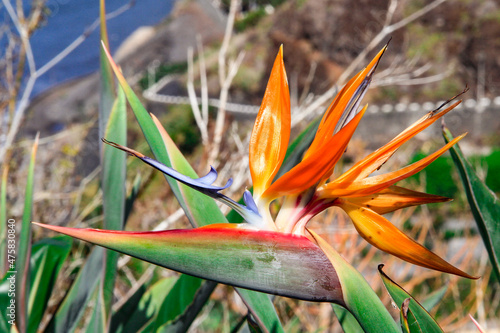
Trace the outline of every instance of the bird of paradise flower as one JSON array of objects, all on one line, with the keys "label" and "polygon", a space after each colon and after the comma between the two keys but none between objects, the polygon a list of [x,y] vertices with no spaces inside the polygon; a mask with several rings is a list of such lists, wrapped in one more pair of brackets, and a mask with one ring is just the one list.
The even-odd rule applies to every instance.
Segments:
[{"label": "bird of paradise flower", "polygon": [[[290,97],[281,47],[275,60],[261,106],[250,139],[249,156],[253,193],[246,191],[243,196],[244,204],[239,204],[220,192],[231,185],[231,179],[223,186],[216,186],[217,173],[212,167],[208,174],[200,178],[191,178],[139,152],[103,139],[103,141],[136,157],[183,184],[230,206],[244,218],[245,224],[220,223],[187,230],[170,230],[155,232],[133,232],[70,228],[38,224],[43,227],[125,253],[159,265],[192,275],[250,289],[307,300],[336,302],[353,311],[355,301],[347,291],[348,278],[346,264],[334,249],[313,231],[307,228],[307,224],[314,216],[330,207],[339,207],[347,213],[361,236],[375,247],[416,265],[469,278],[475,278],[460,270],[407,236],[382,215],[410,206],[448,201],[445,197],[418,192],[394,185],[399,181],[417,173],[441,155],[465,135],[459,136],[432,154],[399,170],[373,175],[395,152],[403,144],[457,106],[462,101],[457,101],[445,108],[454,98],[422,117],[381,148],[365,157],[337,178],[331,179],[335,166],[342,156],[367,107],[360,107],[361,101],[372,80],[373,74],[386,47],[381,50],[369,64],[346,84],[331,103],[321,120],[314,139],[300,162],[279,178],[275,179],[284,160],[290,136]],[[180,154],[159,121],[151,115],[168,152],[172,154]],[[271,202],[282,197],[283,201],[278,213],[274,219],[269,209]],[[119,70],[108,53],[109,59],[121,85],[130,90]]]}]

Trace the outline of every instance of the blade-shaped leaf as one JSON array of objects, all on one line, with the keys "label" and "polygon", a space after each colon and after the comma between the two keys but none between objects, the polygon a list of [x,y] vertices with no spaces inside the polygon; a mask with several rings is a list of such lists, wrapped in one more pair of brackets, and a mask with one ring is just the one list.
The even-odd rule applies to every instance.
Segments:
[{"label": "blade-shaped leaf", "polygon": [[[194,320],[208,300],[213,291],[218,284],[213,281],[205,281],[196,279],[201,281],[201,285],[196,286],[196,281],[189,281],[197,278],[183,274],[177,282],[185,285],[184,286],[173,289],[163,303],[155,322],[156,332],[175,333],[175,332],[182,333],[187,331]],[[163,325],[159,326],[162,322]]]},{"label": "blade-shaped leaf", "polygon": [[[99,134],[101,138],[104,135],[106,130],[107,124],[116,96],[116,88],[112,70],[110,65],[106,58],[106,54],[102,48],[100,51],[100,90],[99,113]],[[100,0],[100,37],[104,45],[109,49],[109,44],[107,30],[106,17],[105,0]]]},{"label": "blade-shaped leaf", "polygon": [[449,286],[445,285],[439,289],[434,291],[429,294],[423,299],[421,300],[421,304],[427,311],[431,311],[442,299],[446,293],[448,289],[448,287]]},{"label": "blade-shaped leaf", "polygon": [[0,312],[0,332],[12,332],[17,333],[19,332],[14,324],[16,316],[15,304],[11,303],[12,297],[12,290],[16,290],[15,283],[15,274],[13,270],[6,273],[2,279],[0,283],[0,305],[6,309]]},{"label": "blade-shaped leaf", "polygon": [[313,231],[308,229],[309,232],[314,238],[318,245],[324,252],[335,268],[339,278],[345,303],[344,307],[349,310],[366,333],[374,333],[383,332],[387,333],[394,332],[400,333],[400,330],[376,294],[361,274],[353,267],[323,239]]},{"label": "blade-shaped leaf", "polygon": [[129,194],[126,199],[125,208],[125,215],[124,219],[125,225],[127,222],[129,217],[132,210],[133,205],[139,193],[141,185],[141,177],[138,173],[134,179],[132,188]]},{"label": "blade-shaped leaf", "polygon": [[[106,146],[103,150],[103,159],[102,188],[103,198],[104,228],[110,230],[122,230],[125,222],[126,188],[125,190],[126,178],[126,156],[110,146]],[[124,94],[121,88],[118,88],[118,94],[108,119],[105,136],[120,144],[126,145],[126,102]],[[105,257],[103,273],[102,294],[103,297],[102,304],[105,310],[104,316],[106,323],[109,319],[113,297],[113,293],[117,271],[117,265],[119,254],[113,251],[105,251]]]},{"label": "blade-shaped leaf", "polygon": [[306,237],[274,232],[239,228],[233,224],[222,224],[188,230],[171,230],[155,232],[123,232],[92,229],[80,229],[46,225],[36,223],[37,225],[106,247],[159,265],[189,274],[220,282],[245,288],[302,299],[314,301],[327,301],[344,303],[336,271],[321,249]]},{"label": "blade-shaped leaf", "polygon": [[356,319],[348,310],[341,306],[336,304],[332,304],[333,310],[344,332],[345,333],[364,333],[364,331]]},{"label": "blade-shaped leaf", "polygon": [[26,184],[24,208],[20,236],[17,244],[16,263],[15,261],[16,271],[16,284],[19,288],[19,291],[16,295],[16,321],[20,332],[26,332],[27,327],[29,294],[30,268],[31,240],[31,227],[33,199],[34,175],[35,163],[39,136],[37,133],[32,149]]},{"label": "blade-shaped leaf", "polygon": [[[126,156],[107,146],[102,149],[102,181],[104,228],[111,230],[122,230],[125,223],[125,214],[126,192],[125,188],[126,178]],[[126,101],[124,93],[120,87],[116,89],[111,67],[106,58],[105,52],[101,49],[100,54],[100,77],[101,81],[99,113],[100,136],[108,138],[119,144],[126,145],[127,130],[126,107]],[[102,317],[99,311],[93,311],[98,316],[92,325],[100,326],[102,320],[109,323],[114,288],[117,272],[117,265],[119,254],[113,251],[104,251],[104,257],[103,277],[101,283],[102,291],[96,296],[104,298],[98,300],[98,305],[102,306],[104,310]],[[100,0],[100,35],[104,45],[109,49],[106,20],[105,0]]]},{"label": "blade-shaped leaf", "polygon": [[155,283],[147,290],[144,285],[115,313],[113,315],[110,330],[112,332],[142,332],[146,331],[146,325],[153,323],[162,304],[176,282],[176,278],[172,277],[165,278]]},{"label": "blade-shaped leaf", "polygon": [[260,328],[265,328],[265,332],[274,333],[284,332],[284,331],[275,308],[270,298],[267,294],[257,292],[253,292],[249,290],[240,288],[236,288],[237,292],[240,296],[252,315],[253,315],[255,320],[260,322],[258,323]]},{"label": "blade-shaped leaf", "polygon": [[31,253],[31,277],[30,292],[28,308],[29,317],[28,324],[28,332],[37,332],[40,323],[50,298],[60,270],[64,262],[70,253],[72,242],[71,237],[61,236],[44,239],[34,244]]},{"label": "blade-shaped leaf", "polygon": [[412,312],[409,308],[409,303],[411,302],[411,298],[410,298],[405,299],[405,300],[400,308],[400,321],[403,333],[423,333],[420,326],[418,324],[415,317]]},{"label": "blade-shaped leaf", "polygon": [[[169,158],[161,135],[155,124],[147,111],[143,106],[139,99],[132,89],[128,84],[117,65],[114,62],[104,44],[102,48],[105,53],[107,59],[117,78],[119,83],[122,88],[146,139],[156,159],[160,162],[170,167],[172,166]],[[166,179],[184,211],[185,211],[188,218],[192,221],[192,216],[190,216],[189,211],[185,203],[178,198],[182,198],[179,188],[179,184],[174,180],[167,176],[165,176]]]},{"label": "blade-shaped leaf", "polygon": [[417,301],[406,291],[384,273],[382,269],[384,265],[379,265],[379,272],[382,278],[384,284],[395,304],[399,305],[399,308],[407,298],[411,299],[408,306],[412,313],[416,323],[411,321],[411,317],[408,317],[408,324],[411,332],[415,332],[412,328],[413,326],[421,328],[422,332],[430,333],[435,332],[443,332],[442,330],[434,319],[424,308],[421,304]]},{"label": "blade-shaped leaf", "polygon": [[6,260],[7,252],[7,230],[6,232],[7,224],[6,204],[7,190],[7,184],[8,168],[6,165],[3,169],[2,173],[0,189],[0,221],[4,221],[0,225],[0,276],[3,276],[5,271],[7,270],[7,264]]},{"label": "blade-shaped leaf", "polygon": [[62,333],[73,332],[85,311],[90,300],[94,292],[98,287],[99,279],[101,275],[103,264],[103,255],[104,249],[99,247],[95,247],[87,258],[86,262],[79,272],[70,289],[49,323],[46,332]]},{"label": "blade-shaped leaf", "polygon": [[[493,268],[499,281],[500,281],[500,218],[500,201],[496,196],[477,175],[469,163],[465,158],[459,146],[455,145],[450,150],[454,162],[460,174],[466,193],[469,204],[489,256]],[[454,139],[450,131],[444,127],[443,133],[446,143]]]},{"label": "blade-shaped leaf", "polygon": [[[95,289],[91,299],[90,304],[93,304],[93,308],[90,314],[90,319],[87,324],[85,328],[85,332],[89,333],[100,332],[106,332],[106,321],[105,316],[106,310],[103,302],[104,298],[101,293],[103,289],[101,285],[101,287]],[[103,279],[99,282],[102,283]]]}]

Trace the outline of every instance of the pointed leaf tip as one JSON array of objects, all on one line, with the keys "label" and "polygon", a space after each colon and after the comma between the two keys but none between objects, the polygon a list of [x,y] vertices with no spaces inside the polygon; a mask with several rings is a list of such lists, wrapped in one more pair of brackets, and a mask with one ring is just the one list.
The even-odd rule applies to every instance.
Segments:
[{"label": "pointed leaf tip", "polygon": [[383,270],[384,265],[382,264],[378,266],[379,273],[386,288],[394,302],[401,310],[402,324],[407,328],[406,332],[442,333],[443,332],[441,328],[435,320],[420,303],[398,284],[389,277]]},{"label": "pointed leaf tip", "polygon": [[34,222],[36,225],[111,249],[174,270],[195,276],[227,284],[268,293],[312,301],[326,301],[344,305],[343,293],[336,270],[323,251],[306,237],[275,232],[246,229],[230,224],[214,225],[188,230],[172,230],[152,232],[132,232],[90,229],[80,229],[46,225]]}]

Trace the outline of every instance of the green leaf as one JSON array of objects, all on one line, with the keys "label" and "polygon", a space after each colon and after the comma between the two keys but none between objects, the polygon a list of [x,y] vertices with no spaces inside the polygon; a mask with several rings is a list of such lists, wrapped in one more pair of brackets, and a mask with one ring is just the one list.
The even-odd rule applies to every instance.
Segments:
[{"label": "green leaf", "polygon": [[106,310],[103,302],[103,298],[101,294],[102,287],[100,288],[95,288],[93,294],[89,303],[94,305],[91,313],[89,322],[85,328],[85,332],[89,333],[100,332],[106,332],[106,323],[105,314]]},{"label": "green leaf", "polygon": [[6,200],[7,194],[7,185],[8,167],[4,166],[1,179],[0,192],[0,221],[4,221],[0,225],[0,276],[3,276],[5,271],[7,270],[7,261],[6,263],[7,255],[7,216],[6,212],[7,206]]},{"label": "green leaf", "polygon": [[141,286],[134,295],[113,314],[110,328],[110,332],[144,332],[146,326],[149,325],[152,329],[153,323],[162,304],[176,282],[176,278],[170,277],[158,281],[147,290],[145,285]]},{"label": "green leaf", "polygon": [[415,302],[415,300],[410,298],[406,298],[402,304],[400,311],[400,321],[402,329],[404,333],[425,333],[411,310],[409,306],[411,302]]},{"label": "green leaf", "polygon": [[[165,313],[168,320],[163,326],[158,327],[157,332],[171,333],[176,332],[181,333],[186,332],[196,317],[208,300],[211,294],[217,285],[217,283],[213,281],[202,281],[202,285],[197,288],[192,287],[197,283],[189,282],[184,286],[179,288],[174,288],[173,290],[165,300],[160,310],[160,314],[157,316],[156,327],[160,322],[164,322],[164,318],[160,320],[161,313]],[[172,301],[170,294],[181,296],[182,302],[180,307],[177,303],[172,309]],[[181,279],[186,280],[185,275],[181,275]],[[186,290],[188,290],[188,297],[185,297]],[[183,294],[178,294],[180,290]],[[170,311],[166,311],[165,309],[170,309]]]},{"label": "green leaf", "polygon": [[343,329],[344,333],[364,333],[364,331],[356,319],[348,310],[341,306],[337,304],[332,303],[332,307],[337,318]]},{"label": "green leaf", "polygon": [[[100,49],[100,89],[99,112],[99,133],[100,137],[104,136],[107,127],[107,123],[115,100],[115,93],[116,91],[115,82],[112,69],[106,58],[106,55],[103,49]],[[109,50],[109,44],[107,31],[106,18],[105,0],[100,0],[100,37],[104,46]]]},{"label": "green leaf", "polygon": [[427,311],[431,311],[442,299],[446,293],[448,288],[447,284],[439,289],[434,291],[426,296],[421,302],[421,304]]},{"label": "green leaf", "polygon": [[[477,175],[469,163],[465,158],[459,146],[456,145],[449,149],[454,162],[460,174],[471,210],[488,253],[491,264],[499,282],[500,280],[500,218],[500,204],[499,200],[496,196]],[[453,137],[450,131],[445,127],[443,127],[443,136],[446,142],[452,141]]]},{"label": "green leaf", "polygon": [[161,305],[153,325],[152,325],[154,333],[162,326],[169,323],[184,312],[192,302],[196,293],[203,283],[203,280],[189,275],[181,275]]},{"label": "green leaf", "polygon": [[16,294],[16,321],[20,332],[26,332],[27,327],[29,295],[30,267],[31,241],[31,223],[33,203],[34,172],[37,148],[39,135],[37,133],[32,149],[26,184],[24,208],[19,239],[16,248],[17,248],[15,268],[17,272],[16,277],[16,286],[18,286],[18,291]]},{"label": "green leaf", "polygon": [[133,207],[133,205],[139,193],[140,188],[141,184],[141,177],[138,173],[135,178],[133,182],[132,188],[129,194],[126,199],[125,206],[125,215],[124,220],[125,218],[125,224],[127,222]]},{"label": "green leaf", "polygon": [[[126,188],[126,156],[110,146],[106,145],[104,151],[102,181],[104,221],[104,228],[108,230],[122,230],[125,222]],[[105,136],[122,145],[126,145],[126,102],[124,94],[120,87],[118,90],[118,96],[113,105],[106,128]],[[106,321],[108,321],[112,303],[114,286],[117,272],[117,265],[119,254],[113,251],[106,251],[103,281],[102,285],[103,289],[102,293],[105,312],[104,316]]]},{"label": "green leaf", "polygon": [[323,251],[327,256],[333,265],[338,275],[340,282],[344,303],[335,302],[346,308],[356,319],[365,332],[369,333],[390,332],[395,332],[400,333],[400,329],[396,324],[389,313],[373,290],[361,274],[353,267],[336,251],[324,240],[320,237],[312,230],[308,230]]},{"label": "green leaf", "polygon": [[250,291],[250,290],[240,288],[236,288],[236,290],[249,310],[253,317],[258,323],[260,327],[264,329],[268,332],[273,333],[284,332],[284,331],[275,308],[268,294]]},{"label": "green leaf", "polygon": [[[126,185],[126,156],[106,145],[103,149],[102,168],[103,166],[102,179],[104,228],[110,230],[122,230],[125,223]],[[101,48],[100,57],[100,72],[101,82],[99,115],[100,135],[120,144],[126,145],[127,132],[126,103],[124,92],[120,87],[115,94],[115,84],[111,66],[107,60],[105,52]],[[104,298],[98,302],[104,307],[103,317],[105,322],[109,322],[114,288],[117,272],[117,265],[119,254],[113,251],[104,251],[103,279],[101,284],[102,292],[97,296]],[[109,49],[106,20],[105,0],[100,0],[100,35],[104,45]],[[96,318],[96,325],[100,325],[101,318]]]},{"label": "green leaf", "polygon": [[151,232],[123,232],[94,229],[83,229],[37,224],[37,225],[112,249],[158,265],[192,275],[244,288],[312,301],[320,301],[343,302],[343,294],[337,276],[340,272],[335,270],[329,259],[321,249],[307,237],[270,231],[240,228],[234,224],[221,224],[193,229],[182,229]]},{"label": "green leaf", "polygon": [[0,283],[0,306],[5,310],[0,312],[0,332],[19,332],[13,329],[16,326],[13,326],[16,317],[15,304],[11,303],[14,299],[12,293],[16,288],[15,285],[15,273],[10,273],[8,272],[2,279]]},{"label": "green leaf", "polygon": [[31,277],[30,292],[28,308],[29,317],[28,326],[28,332],[37,332],[40,323],[48,303],[61,268],[69,254],[71,249],[72,241],[71,237],[61,236],[44,239],[34,244],[31,253]]},{"label": "green leaf", "polygon": [[408,326],[411,332],[417,332],[417,326],[423,332],[429,333],[436,332],[443,332],[442,330],[434,319],[417,300],[414,299],[411,295],[395,282],[388,277],[382,270],[383,265],[379,265],[378,269],[384,284],[395,304],[399,305],[399,308],[407,298],[411,299],[408,306],[413,316],[408,316]]},{"label": "green leaf", "polygon": [[103,255],[104,249],[100,247],[95,247],[91,252],[84,265],[79,272],[70,289],[61,303],[55,314],[49,323],[46,332],[65,333],[74,331],[83,315],[91,298],[95,291],[99,286],[99,281],[102,273],[103,261]]}]

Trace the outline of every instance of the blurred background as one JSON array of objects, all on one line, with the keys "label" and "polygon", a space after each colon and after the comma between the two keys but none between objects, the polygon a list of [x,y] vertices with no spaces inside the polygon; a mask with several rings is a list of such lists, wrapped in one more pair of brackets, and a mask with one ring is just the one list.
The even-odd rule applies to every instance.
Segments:
[{"label": "blurred background", "polygon": [[[455,135],[470,132],[460,145],[488,186],[498,194],[500,187],[500,2],[484,0],[390,1],[302,0],[240,1],[231,14],[229,0],[125,1],[107,1],[108,25],[111,48],[127,79],[150,111],[157,115],[181,149],[195,166],[206,166],[206,139],[193,114],[187,86],[191,85],[198,98],[206,91],[210,101],[209,116],[216,119],[222,89],[227,91],[226,116],[219,154],[209,160],[221,170],[221,180],[232,176],[241,187],[233,193],[235,200],[248,183],[247,158],[248,136],[265,88],[272,64],[280,45],[284,46],[284,57],[292,98],[293,133],[297,134],[312,120],[321,115],[337,91],[389,41],[389,47],[382,60],[364,101],[370,105],[337,173],[391,139],[414,121],[467,88],[460,106],[444,118],[445,123]],[[23,39],[16,31],[16,23],[10,15],[6,0],[0,4],[0,134],[1,162],[10,166],[8,198],[9,216],[21,216],[29,148],[36,133],[41,136],[37,165],[34,215],[37,221],[58,225],[97,226],[103,221],[99,188],[100,139],[98,133],[97,109],[99,98],[98,68],[99,64],[98,2],[72,0],[20,1],[11,3],[22,16],[18,20],[31,20],[29,38]],[[382,286],[376,267],[383,261],[388,272],[418,297],[447,286],[445,298],[432,312],[446,331],[474,331],[468,316],[469,312],[492,332],[499,331],[500,291],[488,265],[486,256],[450,154],[446,154],[423,171],[406,181],[407,187],[453,198],[453,202],[395,212],[389,219],[413,237],[464,270],[484,277],[477,281],[468,281],[410,265],[381,253],[363,241],[341,211],[332,210],[316,218],[311,225],[364,274],[389,305],[389,299]],[[137,173],[144,179],[127,227],[132,230],[185,227],[187,223],[162,176],[134,160],[129,160],[127,173],[131,183]],[[335,332],[340,330],[329,305],[278,298],[275,304],[289,332]],[[244,313],[244,306],[229,287],[219,286],[192,331],[227,332],[232,314]],[[443,145],[440,124],[435,124],[407,144],[384,166],[385,170],[395,169],[419,159]],[[125,297],[128,286],[138,282],[149,264],[123,257],[120,264],[122,270],[115,297]],[[129,146],[147,153],[147,146],[131,113],[128,128]],[[227,64],[238,64],[228,86],[221,78],[219,50],[224,47]],[[228,20],[232,35],[226,46],[224,40]],[[153,273],[158,277],[172,272],[158,268]],[[209,125],[205,130],[211,137],[216,129]]]}]

